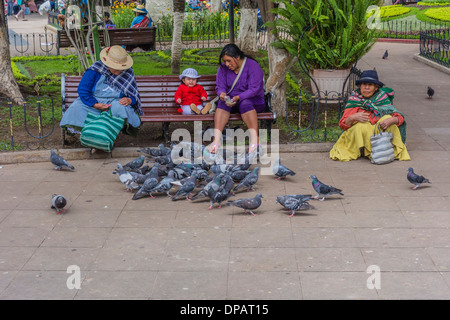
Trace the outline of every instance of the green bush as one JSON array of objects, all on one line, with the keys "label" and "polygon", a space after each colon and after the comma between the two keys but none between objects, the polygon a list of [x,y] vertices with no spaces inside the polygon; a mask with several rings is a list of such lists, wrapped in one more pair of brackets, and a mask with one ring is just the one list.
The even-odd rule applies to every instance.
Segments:
[{"label": "green bush", "polygon": [[443,7],[441,8],[432,8],[428,9],[425,11],[425,15],[430,18],[443,21],[450,21],[450,7]]}]

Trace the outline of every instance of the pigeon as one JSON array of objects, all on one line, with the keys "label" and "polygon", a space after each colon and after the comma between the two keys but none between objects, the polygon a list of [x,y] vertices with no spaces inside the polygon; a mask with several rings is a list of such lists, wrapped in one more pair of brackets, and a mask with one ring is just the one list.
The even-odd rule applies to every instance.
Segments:
[{"label": "pigeon", "polygon": [[291,212],[290,217],[294,217],[295,211],[306,208],[310,208],[309,204],[307,201],[311,199],[311,196],[297,195],[287,195],[285,196],[277,196],[276,201],[276,202],[280,204]]},{"label": "pigeon", "polygon": [[154,188],[149,191],[150,196],[152,197],[152,193],[157,192],[165,192],[168,197],[172,197],[169,192],[174,185],[171,183],[176,180],[175,179],[174,177],[175,175],[174,171],[171,170],[166,177],[161,180]]},{"label": "pigeon", "polygon": [[260,207],[260,206],[262,202],[261,198],[263,198],[262,194],[258,193],[254,198],[251,198],[241,199],[233,201],[229,201],[227,202],[227,206],[235,206],[241,208],[245,210],[244,213],[248,213],[252,215],[255,215],[253,211],[254,210]]},{"label": "pigeon", "polygon": [[136,200],[141,198],[145,195],[149,194],[151,198],[155,198],[151,193],[153,189],[159,182],[158,178],[157,177],[149,176],[144,182],[139,190],[133,195],[132,200]]},{"label": "pigeon", "polygon": [[434,89],[429,86],[428,87],[427,91],[428,99],[432,99],[432,98],[434,94]]},{"label": "pigeon", "polygon": [[205,197],[210,197],[210,198],[219,190],[221,183],[222,178],[224,174],[222,173],[215,177],[201,190],[195,195],[192,197],[188,199],[192,200],[196,200]]},{"label": "pigeon", "polygon": [[51,207],[52,209],[56,209],[57,214],[60,214],[65,212],[66,210],[63,208],[66,206],[67,202],[66,198],[62,195],[53,194],[51,202],[52,203]]},{"label": "pigeon", "polygon": [[149,147],[145,148],[142,148],[136,151],[139,152],[144,153],[150,156],[151,157],[156,157],[166,155],[169,153],[170,153],[170,149],[167,148],[163,145],[165,144],[159,144],[157,148],[153,148]]},{"label": "pigeon", "polygon": [[382,59],[387,59],[388,57],[388,50],[386,50],[382,57]]},{"label": "pigeon", "polygon": [[138,174],[134,172],[130,172],[124,169],[122,165],[119,162],[117,165],[118,168],[112,173],[119,175],[119,178],[122,183],[126,186],[126,191],[131,191],[131,189],[135,189],[139,188],[139,184],[135,182],[135,179],[137,175]]},{"label": "pigeon", "polygon": [[72,170],[75,170],[74,166],[73,166],[66,161],[63,157],[55,153],[54,149],[51,149],[51,154],[50,158],[51,162],[55,167],[55,170],[60,170],[63,168],[68,168]]},{"label": "pigeon", "polygon": [[[190,177],[188,177],[175,194],[172,198],[173,201],[179,200],[181,197],[185,197],[187,201],[188,200],[191,193],[195,188],[196,186],[196,181],[198,177],[197,173],[194,172]],[[174,182],[172,182],[172,184],[177,184]]]},{"label": "pigeon", "polygon": [[258,181],[259,175],[259,167],[255,167],[252,172],[247,175],[233,190],[233,191],[237,191],[244,188],[247,188],[247,191],[254,190],[253,185]]},{"label": "pigeon", "polygon": [[431,183],[428,179],[423,176],[414,173],[414,171],[412,167],[408,168],[407,178],[410,183],[414,184],[414,187],[411,189],[415,190],[423,183]]},{"label": "pigeon", "polygon": [[332,186],[324,184],[318,180],[316,176],[311,174],[310,178],[312,181],[312,185],[317,194],[317,195],[313,198],[318,199],[320,195],[323,198],[319,200],[321,201],[325,200],[325,197],[329,195],[336,194],[344,195],[341,191],[343,190],[339,189],[338,189]]},{"label": "pigeon", "polygon": [[132,160],[124,165],[123,166],[124,169],[127,170],[134,170],[140,168],[143,164],[145,160],[145,155],[141,155],[141,156],[137,158]]},{"label": "pigeon", "polygon": [[251,171],[247,170],[235,169],[237,170],[232,170],[230,173],[231,178],[235,181],[238,182],[242,181],[247,175],[251,173]]},{"label": "pigeon", "polygon": [[277,176],[276,180],[284,179],[288,175],[294,176],[296,173],[283,165],[280,162],[280,158],[279,156],[273,167],[273,173]]}]

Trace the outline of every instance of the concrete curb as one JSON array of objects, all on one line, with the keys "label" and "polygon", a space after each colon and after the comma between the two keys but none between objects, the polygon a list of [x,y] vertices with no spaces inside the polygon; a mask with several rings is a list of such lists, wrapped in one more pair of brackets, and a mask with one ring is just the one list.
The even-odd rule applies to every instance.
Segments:
[{"label": "concrete curb", "polygon": [[415,55],[414,53],[413,59],[415,60],[423,63],[440,71],[450,75],[450,68],[444,66],[440,64],[426,58],[420,55],[420,53],[416,53]]},{"label": "concrete curb", "polygon": [[[95,159],[118,158],[128,158],[137,157],[143,153],[137,152],[138,148],[136,147],[126,147],[122,148],[116,148],[110,153],[103,152],[99,151],[91,155],[88,148],[66,149],[55,149],[55,151],[67,160],[80,160]],[[6,152],[0,153],[0,164],[11,164],[26,163],[45,162],[49,161],[50,154],[50,150],[38,150],[36,151],[28,151]],[[287,144],[279,145],[279,153],[289,153],[304,152],[308,153],[315,152],[329,152],[334,144],[332,143],[305,143],[301,144]]]}]

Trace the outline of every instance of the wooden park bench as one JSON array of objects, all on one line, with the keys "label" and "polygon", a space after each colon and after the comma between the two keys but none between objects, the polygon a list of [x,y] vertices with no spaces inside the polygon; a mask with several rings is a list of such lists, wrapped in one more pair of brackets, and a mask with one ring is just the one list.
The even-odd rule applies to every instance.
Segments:
[{"label": "wooden park bench", "polygon": [[[141,98],[144,114],[141,118],[141,123],[152,122],[158,122],[162,123],[163,135],[167,146],[169,139],[169,123],[175,122],[214,121],[214,114],[198,115],[183,115],[178,112],[179,105],[175,103],[174,95],[181,82],[178,75],[167,75],[165,76],[136,76],[136,79]],[[63,74],[61,78],[62,112],[64,112],[78,96],[77,89],[82,76],[66,76]],[[267,129],[268,135],[268,139],[270,142],[272,125],[276,120],[276,116],[271,107],[271,101],[272,93],[268,92],[265,96],[266,104],[266,111],[257,114],[261,128]],[[202,75],[198,82],[205,88],[208,95],[208,101],[214,99],[217,95],[215,91],[216,83],[216,75]],[[230,121],[242,121],[241,114],[230,114]],[[63,146],[64,148],[65,130],[63,130]]]},{"label": "wooden park bench", "polygon": [[[156,44],[156,26],[141,28],[130,28],[108,29],[107,33],[110,45],[137,46],[145,48],[146,51],[150,51],[155,50]],[[49,24],[46,26],[47,30],[56,33],[56,38],[55,42],[57,55],[60,55],[60,49],[62,48],[73,47],[72,43],[65,29],[62,29],[59,25],[57,19],[57,13],[51,12],[49,15]],[[102,47],[106,46],[105,30],[101,29],[99,31],[99,36],[100,46]],[[70,34],[73,40],[75,31],[71,29]],[[87,30],[84,31],[85,37],[87,34]]]}]

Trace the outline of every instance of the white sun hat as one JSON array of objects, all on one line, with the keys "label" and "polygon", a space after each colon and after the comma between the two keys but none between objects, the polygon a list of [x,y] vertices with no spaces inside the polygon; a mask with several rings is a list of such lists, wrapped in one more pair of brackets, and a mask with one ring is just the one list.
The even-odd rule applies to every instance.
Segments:
[{"label": "white sun hat", "polygon": [[196,79],[200,77],[195,69],[191,68],[186,68],[188,69],[183,70],[182,74],[179,77],[181,81],[184,77],[192,78],[196,78]]}]

